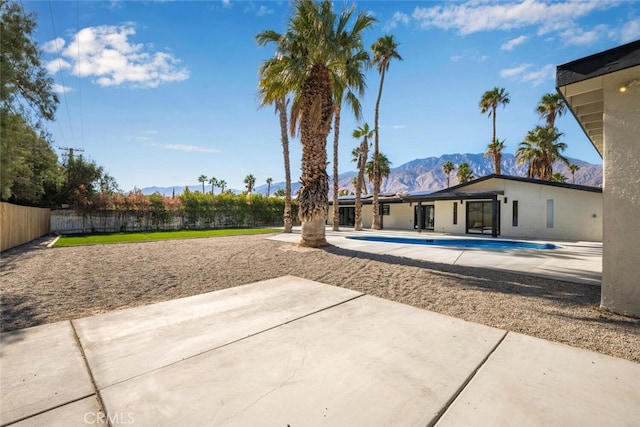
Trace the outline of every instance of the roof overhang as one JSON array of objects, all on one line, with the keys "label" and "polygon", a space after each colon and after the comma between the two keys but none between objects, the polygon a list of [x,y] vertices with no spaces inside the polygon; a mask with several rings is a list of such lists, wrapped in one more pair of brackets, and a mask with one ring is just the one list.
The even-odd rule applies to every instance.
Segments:
[{"label": "roof overhang", "polygon": [[603,152],[604,132],[604,83],[606,76],[616,73],[623,73],[628,74],[630,79],[634,76],[640,76],[640,40],[558,66],[556,74],[556,89],[563,97],[567,105],[587,136],[602,157]]}]

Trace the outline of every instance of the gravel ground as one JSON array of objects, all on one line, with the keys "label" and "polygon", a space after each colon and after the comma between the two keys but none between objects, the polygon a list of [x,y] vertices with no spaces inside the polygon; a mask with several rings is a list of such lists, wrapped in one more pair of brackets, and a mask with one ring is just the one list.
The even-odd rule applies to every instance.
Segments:
[{"label": "gravel ground", "polygon": [[0,268],[2,294],[0,330],[7,331],[208,292],[286,275],[292,275],[352,289],[376,296],[463,319],[640,362],[640,320],[611,314],[599,309],[600,291],[597,287],[476,268],[437,264],[386,255],[374,255],[330,246],[320,249],[302,248],[289,243],[267,240],[268,235],[258,235],[60,248],[45,248],[53,237],[49,236],[2,253]]}]

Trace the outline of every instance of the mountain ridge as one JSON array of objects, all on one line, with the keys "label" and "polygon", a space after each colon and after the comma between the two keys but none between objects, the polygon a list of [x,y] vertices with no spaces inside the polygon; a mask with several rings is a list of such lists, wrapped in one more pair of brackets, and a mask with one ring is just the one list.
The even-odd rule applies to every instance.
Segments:
[{"label": "mountain ridge", "polygon": [[[465,162],[469,164],[475,178],[495,173],[492,158],[481,153],[477,154],[469,153],[457,153],[419,159],[415,159],[391,169],[390,176],[382,181],[381,192],[394,194],[399,192],[420,191],[434,191],[446,188],[446,176],[441,168],[447,161],[451,161],[456,167],[450,176],[450,186],[457,185],[456,171],[458,165]],[[603,183],[602,165],[589,163],[578,159],[568,158],[570,163],[578,165],[580,169],[575,173],[575,184],[600,187]],[[503,153],[501,164],[502,174],[522,177],[526,176],[527,164],[516,164],[516,157],[509,153]],[[184,186],[162,187],[147,187],[140,190],[145,194],[152,194],[156,192],[166,195],[181,194],[185,187],[189,187],[190,191],[202,191],[202,184]],[[351,192],[355,189],[351,182],[356,175],[357,171],[348,171],[339,175],[339,188]],[[553,171],[562,173],[566,177],[568,183],[572,183],[572,177],[568,167],[557,161],[553,166]],[[271,194],[280,188],[284,188],[285,182],[271,183]],[[266,194],[267,184],[254,187],[254,193]],[[295,180],[292,184],[292,194],[296,193],[301,185]],[[371,193],[371,184],[367,181],[367,191]],[[209,192],[211,187],[206,185],[204,190]],[[332,193],[332,186],[330,182],[330,197]],[[242,191],[233,189],[236,194]]]}]

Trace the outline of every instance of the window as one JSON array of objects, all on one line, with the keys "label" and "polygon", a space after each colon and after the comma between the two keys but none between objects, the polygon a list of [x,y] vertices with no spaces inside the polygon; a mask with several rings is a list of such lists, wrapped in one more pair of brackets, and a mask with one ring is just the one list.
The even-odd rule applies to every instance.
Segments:
[{"label": "window", "polygon": [[379,207],[380,211],[380,215],[390,215],[390,205],[386,204],[380,204]]},{"label": "window", "polygon": [[458,203],[456,202],[454,202],[453,207],[453,224],[456,225],[458,221]]},{"label": "window", "polygon": [[[489,201],[482,201],[474,202],[470,201],[466,203],[467,210],[466,213],[466,233],[473,233],[488,234],[492,233],[493,202]],[[496,204],[497,209],[496,216],[496,226],[498,234],[500,234],[500,204]]]},{"label": "window", "polygon": [[517,227],[518,225],[518,202],[519,201],[516,200],[512,201],[512,225],[513,227]]},{"label": "window", "polygon": [[546,227],[549,228],[553,228],[554,226],[554,203],[553,199],[548,199],[547,202],[547,212]]}]

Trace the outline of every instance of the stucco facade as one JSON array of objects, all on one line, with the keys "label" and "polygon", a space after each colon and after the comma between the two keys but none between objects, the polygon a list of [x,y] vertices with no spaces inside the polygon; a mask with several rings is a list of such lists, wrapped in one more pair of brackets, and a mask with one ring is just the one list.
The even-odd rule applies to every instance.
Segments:
[{"label": "stucco facade", "polygon": [[603,262],[601,307],[617,313],[640,317],[640,281],[638,277],[640,230],[640,118],[640,40],[558,66],[556,80],[557,90],[562,95],[574,116],[595,148],[603,156],[604,174],[603,197]]},{"label": "stucco facade", "polygon": [[[431,231],[456,234],[473,233],[491,234],[490,214],[479,228],[475,220],[469,216],[470,204],[477,206],[483,204],[488,208],[498,207],[498,234],[504,237],[583,241],[603,241],[603,203],[601,190],[597,188],[573,185],[556,184],[515,177],[492,175],[440,192],[423,195],[411,195],[381,198],[381,203],[388,207],[388,214],[383,216],[383,225],[385,229],[418,230],[416,226],[418,201],[433,213],[433,222],[426,221],[426,229],[420,231]],[[367,228],[371,226],[371,203],[366,199],[363,208],[363,227]],[[349,200],[343,200],[339,207],[343,209],[354,209],[354,204]],[[492,205],[493,196],[498,201]],[[332,206],[328,218],[332,218]]]}]

